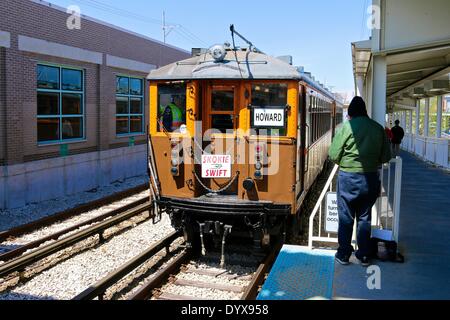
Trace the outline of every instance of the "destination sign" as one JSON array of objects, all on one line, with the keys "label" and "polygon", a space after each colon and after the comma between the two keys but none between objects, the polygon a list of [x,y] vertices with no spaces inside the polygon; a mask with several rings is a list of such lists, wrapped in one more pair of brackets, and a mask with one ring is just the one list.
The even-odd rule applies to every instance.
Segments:
[{"label": "destination sign", "polygon": [[232,159],[230,155],[202,155],[202,178],[231,178],[231,171]]},{"label": "destination sign", "polygon": [[255,108],[253,111],[253,127],[272,128],[283,128],[285,125],[285,109],[276,108],[278,109],[272,108]]}]

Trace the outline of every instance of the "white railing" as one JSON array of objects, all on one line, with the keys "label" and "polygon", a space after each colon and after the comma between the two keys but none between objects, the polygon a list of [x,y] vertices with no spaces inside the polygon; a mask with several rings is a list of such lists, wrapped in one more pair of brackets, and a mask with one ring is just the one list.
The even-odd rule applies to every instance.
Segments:
[{"label": "white railing", "polygon": [[[395,159],[391,160],[389,164],[385,164],[380,171],[380,176],[382,188],[381,194],[372,210],[372,236],[375,237],[398,242],[399,238],[400,208],[401,198],[402,166],[402,159],[398,157]],[[335,192],[336,186],[337,174],[340,168],[336,165],[333,169],[309,218],[309,224],[308,245],[311,250],[315,243],[330,244],[338,243],[337,232],[330,232],[326,231],[325,224],[326,210],[324,210],[325,204],[324,204],[327,194]],[[356,246],[356,222],[354,226],[353,242]]]},{"label": "white railing", "polygon": [[443,138],[427,137],[419,136],[407,133],[402,143],[402,148],[405,150],[414,154],[420,158],[447,169],[450,169],[450,163],[449,159],[450,155],[450,140],[447,138]]}]

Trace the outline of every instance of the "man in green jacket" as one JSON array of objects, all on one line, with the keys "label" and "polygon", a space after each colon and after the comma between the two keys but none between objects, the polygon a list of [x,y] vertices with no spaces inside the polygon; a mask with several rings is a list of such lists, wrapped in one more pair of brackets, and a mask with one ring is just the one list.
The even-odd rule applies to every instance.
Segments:
[{"label": "man in green jacket", "polygon": [[337,196],[339,219],[339,227],[338,234],[339,248],[335,258],[340,264],[347,265],[354,249],[351,244],[355,217],[357,222],[357,236],[358,250],[355,255],[362,265],[367,267],[370,263],[371,211],[380,193],[381,187],[378,170],[381,165],[390,161],[391,157],[390,145],[384,129],[381,125],[369,118],[364,100],[360,97],[355,97],[350,104],[348,111],[349,121],[345,122],[342,128],[337,132],[329,151],[330,160],[340,166]]}]

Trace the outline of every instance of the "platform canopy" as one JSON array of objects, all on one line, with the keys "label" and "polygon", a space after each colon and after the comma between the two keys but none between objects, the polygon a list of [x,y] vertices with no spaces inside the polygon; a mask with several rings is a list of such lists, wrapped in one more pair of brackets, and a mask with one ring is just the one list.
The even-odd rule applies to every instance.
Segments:
[{"label": "platform canopy", "polygon": [[387,57],[387,95],[390,102],[397,101],[407,98],[422,98],[450,93],[450,40],[446,42],[431,44],[409,48],[406,50],[401,50],[391,51]]},{"label": "platform canopy", "polygon": [[355,76],[360,76],[364,79],[366,77],[369,66],[371,59],[371,50],[372,48],[370,39],[365,41],[353,42],[352,45],[353,70]]},{"label": "platform canopy", "polygon": [[371,48],[372,40],[366,40],[352,43],[353,70],[356,82],[358,78],[363,79],[370,75],[371,63],[374,56],[385,56],[387,72],[386,75],[386,97],[388,102],[402,104],[402,100],[408,100],[446,94],[450,92],[450,40],[433,43],[429,43],[418,46],[408,47],[391,50],[380,51],[373,53]]}]

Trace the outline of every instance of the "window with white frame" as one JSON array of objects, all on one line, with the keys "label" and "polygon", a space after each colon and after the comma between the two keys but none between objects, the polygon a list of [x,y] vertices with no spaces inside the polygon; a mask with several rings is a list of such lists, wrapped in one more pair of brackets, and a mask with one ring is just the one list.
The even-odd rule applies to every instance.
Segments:
[{"label": "window with white frame", "polygon": [[80,69],[42,64],[37,64],[37,139],[39,144],[76,141],[84,139],[84,71]]},{"label": "window with white frame", "polygon": [[119,135],[142,134],[144,131],[143,124],[144,126],[144,107],[143,109],[144,101],[144,82],[142,78],[137,78],[126,76],[116,76],[116,134]]}]

